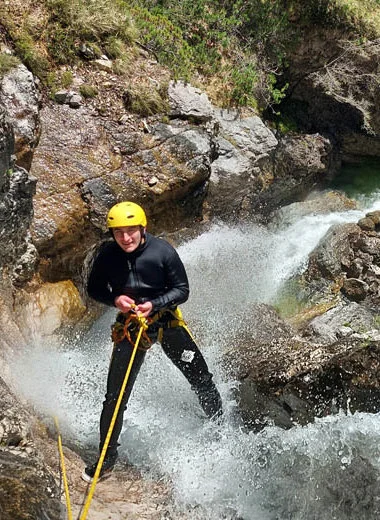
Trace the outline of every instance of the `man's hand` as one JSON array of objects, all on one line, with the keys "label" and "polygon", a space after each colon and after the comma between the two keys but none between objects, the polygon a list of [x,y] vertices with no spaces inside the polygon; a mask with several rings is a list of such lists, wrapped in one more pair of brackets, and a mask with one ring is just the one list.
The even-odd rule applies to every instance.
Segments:
[{"label": "man's hand", "polygon": [[141,304],[140,304],[134,309],[138,315],[142,316],[145,318],[147,318],[150,314],[152,312],[153,306],[152,302],[149,301]]},{"label": "man's hand", "polygon": [[129,312],[133,307],[133,310],[136,310],[135,301],[129,297],[125,295],[120,295],[115,298],[114,303],[117,308],[122,312],[125,313]]}]

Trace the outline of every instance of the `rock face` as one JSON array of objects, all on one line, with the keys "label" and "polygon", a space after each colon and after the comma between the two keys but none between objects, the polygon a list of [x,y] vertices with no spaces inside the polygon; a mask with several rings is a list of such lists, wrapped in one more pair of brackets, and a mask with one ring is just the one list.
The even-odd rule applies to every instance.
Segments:
[{"label": "rock face", "polygon": [[[233,341],[238,347],[225,355],[225,365],[229,374],[237,380],[238,384],[235,391],[239,412],[244,424],[248,429],[257,431],[270,423],[288,429],[296,424],[306,424],[316,417],[321,417],[344,410],[378,413],[380,409],[380,383],[379,376],[380,354],[380,330],[376,329],[373,315],[368,314],[365,318],[357,312],[357,324],[363,330],[366,318],[368,322],[368,333],[354,334],[355,327],[351,308],[346,310],[352,319],[352,329],[346,331],[346,338],[340,326],[338,338],[332,334],[328,338],[324,330],[324,343],[319,342],[319,336],[310,336],[310,329],[301,334],[280,319],[273,309],[263,306],[257,306],[254,311],[255,315],[254,334],[246,333]],[[272,326],[268,328],[265,324],[271,322]]]},{"label": "rock face", "polygon": [[378,92],[377,73],[379,66],[379,40],[366,40],[359,44],[348,35],[336,29],[317,30],[309,30],[300,41],[299,46],[292,55],[289,71],[291,97],[286,103],[287,108],[292,115],[307,132],[317,131],[333,135],[340,140],[344,157],[349,158],[356,155],[380,156],[380,112],[377,100]]},{"label": "rock face", "polygon": [[190,85],[180,81],[175,82],[171,81],[169,84],[168,92],[170,107],[170,115],[174,117],[192,118],[196,121],[201,122],[211,121],[214,109],[206,94]]},{"label": "rock face", "polygon": [[[206,95],[188,85],[178,83],[170,85],[169,94],[173,118],[169,124],[153,120],[139,128],[127,118],[120,118],[118,122],[95,117],[89,106],[84,105],[74,111],[67,105],[46,105],[41,112],[42,130],[40,142],[34,156],[31,172],[38,180],[34,202],[35,214],[32,230],[33,238],[41,258],[40,273],[45,281],[54,282],[70,278],[81,284],[81,268],[90,248],[104,237],[104,223],[107,210],[117,201],[131,199],[141,203],[147,211],[150,231],[171,231],[193,225],[195,221],[214,218],[233,219],[250,216],[272,198],[276,204],[300,195],[303,183],[311,184],[324,178],[331,170],[331,146],[327,139],[317,136],[292,137],[279,144],[274,135],[257,116],[241,119],[236,111],[222,111],[212,106]],[[291,144],[291,151],[286,154],[284,149]]]},{"label": "rock face", "polygon": [[334,175],[341,163],[336,156],[330,139],[317,133],[317,134],[292,135],[284,136],[280,141],[274,156],[274,174],[272,183],[262,192],[258,198],[260,205],[266,207],[266,212],[271,211],[296,200],[303,200],[315,188],[322,185],[328,178]]},{"label": "rock face", "polygon": [[264,188],[266,183],[271,183],[273,179],[273,153],[278,143],[274,135],[264,124],[261,119],[255,116],[240,120],[237,111],[215,110],[213,124],[215,147],[214,159],[211,165],[211,172],[206,200],[206,210],[210,216],[228,218],[252,214],[253,201]]},{"label": "rock face", "polygon": [[26,520],[30,518],[38,520],[61,520],[61,514],[60,493],[52,473],[48,471],[33,441],[33,424],[35,420],[21,405],[1,379],[0,380],[0,401],[4,410],[0,422],[0,441],[2,448],[0,452],[0,508],[2,520]]},{"label": "rock face", "polygon": [[360,220],[357,224],[348,224],[335,226],[331,228],[317,248],[311,255],[308,269],[305,274],[306,279],[312,282],[321,279],[327,279],[339,286],[342,292],[349,300],[356,301],[366,300],[371,304],[377,307],[380,303],[380,284],[379,280],[380,268],[380,226],[379,221],[380,211],[375,211],[367,214],[365,219]]},{"label": "rock face", "polygon": [[0,104],[6,107],[8,117],[12,120],[12,124],[15,137],[15,144],[16,164],[21,167],[29,171],[33,157],[33,154],[38,142],[40,130],[39,107],[40,102],[37,84],[36,80],[31,72],[22,64],[20,64],[5,75],[0,82]]},{"label": "rock face", "polygon": [[[268,424],[289,428],[295,424],[306,424],[315,418],[342,411],[380,412],[380,384],[378,371],[380,362],[379,279],[379,210],[368,214],[356,224],[348,224],[333,226],[309,257],[309,264],[304,274],[298,279],[300,291],[303,295],[305,310],[287,322],[283,321],[272,308],[265,306],[256,306],[251,320],[252,329],[241,331],[233,342],[237,347],[225,355],[225,364],[231,376],[238,381],[236,395],[242,419],[247,428],[257,430]],[[326,194],[321,200],[340,205],[349,202]],[[316,201],[311,200],[305,203],[304,211],[322,210]],[[295,208],[289,207],[278,212],[291,222]]]},{"label": "rock face", "polygon": [[20,284],[31,278],[35,270],[37,259],[37,252],[31,240],[29,229],[33,214],[32,198],[35,192],[36,179],[30,178],[26,170],[13,165],[12,158],[14,143],[12,130],[3,110],[0,104],[0,184],[1,188],[0,199],[1,240],[2,246],[0,253],[0,263],[3,273],[7,273],[15,284]]}]

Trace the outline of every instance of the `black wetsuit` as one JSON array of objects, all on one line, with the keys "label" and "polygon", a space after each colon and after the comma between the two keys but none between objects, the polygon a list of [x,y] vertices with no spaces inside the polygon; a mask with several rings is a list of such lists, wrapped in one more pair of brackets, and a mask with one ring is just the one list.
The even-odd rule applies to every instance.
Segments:
[{"label": "black wetsuit", "polygon": [[[188,330],[182,326],[169,327],[173,316],[169,310],[174,311],[178,305],[186,301],[189,295],[189,287],[186,272],[178,253],[168,242],[146,233],[144,243],[131,253],[124,252],[116,242],[108,242],[102,246],[93,264],[88,283],[88,294],[97,301],[113,306],[115,298],[120,295],[127,295],[139,304],[150,300],[153,304],[152,316],[160,311],[162,315],[159,321],[152,324],[147,331],[152,341],[156,340],[158,331],[161,327],[163,334],[161,341],[162,348],[171,361],[181,370],[195,392],[204,411],[208,417],[219,416],[222,412],[221,398],[212,380],[212,376],[202,355]],[[132,344],[125,339],[115,344],[108,373],[107,389],[100,422],[100,450],[104,443],[116,403],[132,353]],[[136,355],[107,452],[107,456],[113,456],[117,453],[118,439],[122,428],[124,412],[135,381],[147,351],[138,349]]]}]

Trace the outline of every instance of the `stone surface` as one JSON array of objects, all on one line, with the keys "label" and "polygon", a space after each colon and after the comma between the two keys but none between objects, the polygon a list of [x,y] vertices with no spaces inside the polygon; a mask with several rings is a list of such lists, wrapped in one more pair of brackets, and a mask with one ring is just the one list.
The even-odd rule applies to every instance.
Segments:
[{"label": "stone surface", "polygon": [[379,41],[370,39],[358,44],[355,37],[344,34],[343,28],[325,28],[315,27],[304,34],[293,51],[288,67],[291,95],[283,108],[284,113],[288,112],[292,119],[297,121],[306,132],[319,132],[334,135],[340,142],[344,158],[349,158],[355,156],[380,156],[380,112],[377,100],[378,94],[377,72],[379,65]]},{"label": "stone surface", "polygon": [[0,231],[0,238],[2,245],[0,252],[0,265],[2,272],[10,277],[15,284],[22,284],[33,276],[37,263],[38,256],[35,248],[31,241],[29,230],[33,213],[33,202],[32,198],[35,192],[36,180],[28,174],[25,170],[14,165],[12,159],[14,142],[8,119],[5,116],[5,111],[0,104],[0,220],[1,224]]},{"label": "stone surface", "polygon": [[34,151],[38,143],[40,132],[39,107],[40,102],[38,89],[36,81],[32,74],[24,65],[21,64],[9,72],[0,80],[0,102],[5,108],[12,125],[15,137],[15,153],[17,158],[16,162],[18,166],[22,167],[28,170],[30,169]]},{"label": "stone surface", "polygon": [[181,117],[203,122],[211,120],[213,112],[213,107],[205,93],[189,84],[187,84],[182,81],[171,81],[169,84],[168,93],[171,112],[171,116],[176,117]]},{"label": "stone surface", "polygon": [[40,456],[33,440],[34,435],[33,430],[34,424],[38,421],[21,404],[1,378],[0,380],[0,404],[3,411],[0,421],[0,508],[2,520],[27,520],[31,518],[38,520],[61,520],[61,511],[59,491],[52,473],[48,470]]}]

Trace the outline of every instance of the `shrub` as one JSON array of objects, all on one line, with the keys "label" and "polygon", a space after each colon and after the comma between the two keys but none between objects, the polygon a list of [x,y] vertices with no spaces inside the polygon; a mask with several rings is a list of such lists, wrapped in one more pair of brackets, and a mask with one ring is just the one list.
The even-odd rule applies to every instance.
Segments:
[{"label": "shrub", "polygon": [[117,40],[120,49],[121,43],[131,44],[136,37],[136,32],[131,22],[128,10],[121,2],[113,0],[46,0],[50,11],[50,17],[48,33],[48,45],[49,51],[57,63],[73,63],[77,58],[78,43],[85,42],[97,42],[100,46],[104,44],[115,53]]},{"label": "shrub", "polygon": [[80,91],[80,93],[85,99],[97,97],[98,91],[96,87],[92,85],[86,84],[82,84],[79,89]]},{"label": "shrub", "polygon": [[123,40],[115,36],[111,36],[105,41],[104,48],[105,52],[108,57],[112,59],[123,58],[126,56],[126,46]]},{"label": "shrub", "polygon": [[73,74],[71,70],[65,70],[67,71],[63,71],[61,75],[61,84],[63,88],[67,88],[72,85],[73,81]]},{"label": "shrub", "polygon": [[125,106],[128,110],[145,117],[161,113],[167,112],[169,108],[167,100],[163,98],[159,91],[156,88],[144,86],[139,89],[130,89],[124,93],[123,98]]},{"label": "shrub", "polygon": [[165,15],[154,12],[149,12],[146,8],[135,7],[132,11],[135,17],[136,25],[140,33],[139,38],[141,43],[153,53],[162,64],[169,66],[172,70],[175,77],[177,78],[190,79],[193,68],[193,60],[192,49],[183,36],[180,28],[168,19]]},{"label": "shrub", "polygon": [[26,32],[22,32],[16,37],[15,44],[15,49],[16,53],[24,64],[38,77],[43,80],[45,79],[51,67],[48,59],[40,50],[30,35]]}]

